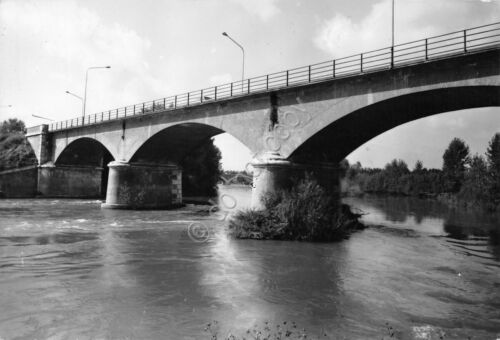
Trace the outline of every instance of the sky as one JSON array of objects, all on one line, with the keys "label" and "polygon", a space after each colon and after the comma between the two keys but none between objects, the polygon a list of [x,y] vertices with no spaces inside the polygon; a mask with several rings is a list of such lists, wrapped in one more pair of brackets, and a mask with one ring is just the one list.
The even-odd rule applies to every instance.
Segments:
[{"label": "sky", "polygon": [[[87,67],[111,65],[111,69],[96,69],[89,72],[86,113],[93,113],[238,80],[241,76],[241,50],[220,33],[227,32],[245,48],[245,77],[252,77],[384,47],[391,45],[391,0],[107,0],[0,0],[0,120],[18,117],[30,126],[46,122],[33,115],[59,120],[80,116],[83,102],[64,91],[83,96]],[[394,158],[403,159],[412,167],[416,160],[423,160],[424,166],[441,168],[442,154],[453,137],[463,138],[474,153],[483,154],[491,137],[500,130],[500,108],[484,108],[441,114],[402,125],[371,140],[349,155],[350,162],[360,161],[364,166],[381,167]],[[395,0],[395,44],[500,21],[500,0]],[[241,170],[252,159],[248,149],[231,136],[224,134],[214,138],[221,151],[223,168]]]}]

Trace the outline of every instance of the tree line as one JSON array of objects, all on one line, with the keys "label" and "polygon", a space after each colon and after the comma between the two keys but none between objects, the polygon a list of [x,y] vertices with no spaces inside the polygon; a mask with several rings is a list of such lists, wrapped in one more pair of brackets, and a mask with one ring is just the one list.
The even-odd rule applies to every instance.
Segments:
[{"label": "tree line", "polygon": [[31,147],[25,137],[26,129],[24,122],[17,119],[9,119],[0,123],[0,171],[12,169],[37,164],[36,157]]},{"label": "tree line", "polygon": [[375,193],[429,197],[442,196],[447,196],[461,202],[471,205],[483,205],[490,209],[498,209],[500,205],[500,133],[496,133],[489,142],[485,155],[471,155],[469,146],[461,139],[455,138],[450,142],[443,155],[443,164],[442,169],[429,169],[425,168],[422,161],[418,160],[411,171],[406,162],[399,159],[394,159],[383,168],[365,168],[358,162],[350,165],[347,160],[341,161],[341,167],[344,171],[344,190],[351,194],[362,193]]}]

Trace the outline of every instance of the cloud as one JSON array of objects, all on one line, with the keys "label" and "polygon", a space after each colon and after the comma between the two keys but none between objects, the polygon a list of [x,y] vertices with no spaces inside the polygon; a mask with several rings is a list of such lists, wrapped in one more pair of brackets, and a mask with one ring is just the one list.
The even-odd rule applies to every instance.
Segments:
[{"label": "cloud", "polygon": [[[431,1],[421,0],[408,2],[396,1],[395,14],[395,44],[421,39],[430,36],[495,22],[500,14],[500,6],[494,3],[449,0]],[[392,0],[383,0],[374,4],[367,15],[356,23],[349,17],[341,13],[337,13],[321,23],[314,39],[315,46],[337,58],[385,47],[390,46],[392,33],[391,22]],[[443,15],[446,15],[446,20],[443,20]],[[472,17],[470,13],[476,13]]]},{"label": "cloud", "polygon": [[277,0],[251,0],[253,1],[245,0],[230,0],[233,2],[238,4],[244,8],[248,12],[261,18],[262,20],[267,21],[279,13],[280,13],[280,10],[276,4]]},{"label": "cloud", "polygon": [[[28,88],[25,82],[18,84],[18,88],[13,87],[12,98],[16,93],[31,91],[30,96],[40,105],[39,110],[58,118],[73,116],[62,107],[62,101],[55,102],[45,99],[68,90],[83,95],[83,81],[88,67],[111,65],[111,70],[93,70],[89,72],[88,107],[88,112],[95,112],[144,100],[151,97],[152,93],[165,93],[167,84],[151,71],[147,58],[151,51],[152,44],[150,40],[139,35],[136,31],[115,22],[106,22],[94,12],[84,7],[76,1],[5,1],[0,3],[0,21],[6,35],[0,40],[3,57],[0,57],[0,69],[2,74],[10,74],[11,78],[19,80],[31,77],[34,83],[45,84],[42,88]],[[63,101],[75,108],[79,105],[75,98],[68,98]],[[8,65],[7,61],[11,63],[15,59],[15,65]],[[25,112],[32,109],[24,108]]]}]

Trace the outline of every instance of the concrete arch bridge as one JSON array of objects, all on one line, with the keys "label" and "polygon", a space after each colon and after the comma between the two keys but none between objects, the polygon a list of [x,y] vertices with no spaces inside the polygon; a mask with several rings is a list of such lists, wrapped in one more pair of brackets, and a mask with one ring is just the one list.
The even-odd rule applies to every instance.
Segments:
[{"label": "concrete arch bridge", "polygon": [[182,202],[181,162],[186,155],[215,135],[226,132],[238,139],[255,155],[253,162],[255,169],[252,203],[257,208],[264,192],[286,186],[291,174],[313,172],[322,185],[336,193],[338,186],[337,166],[339,162],[358,147],[380,134],[402,124],[424,117],[450,111],[483,107],[500,106],[500,46],[495,37],[500,31],[500,24],[496,24],[414,42],[338,60],[242,81],[100,113],[77,119],[29,128],[28,139],[35,151],[39,163],[38,191],[47,196],[72,197],[92,197],[106,193],[106,207],[123,208],[162,208],[172,206]]}]

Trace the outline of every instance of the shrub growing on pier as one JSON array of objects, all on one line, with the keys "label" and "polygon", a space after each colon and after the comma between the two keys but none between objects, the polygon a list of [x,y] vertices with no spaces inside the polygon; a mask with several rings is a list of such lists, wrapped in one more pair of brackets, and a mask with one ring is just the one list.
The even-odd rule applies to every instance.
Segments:
[{"label": "shrub growing on pier", "polygon": [[263,201],[265,209],[260,211],[254,210],[239,211],[230,222],[229,227],[231,234],[237,238],[271,239],[279,240],[319,241],[323,242],[340,240],[347,237],[352,230],[364,228],[362,224],[358,221],[359,215],[352,213],[347,205],[338,205],[337,199],[325,191],[314,179],[307,178],[300,181],[289,190],[284,190],[265,196]]}]

